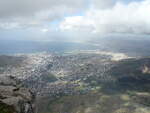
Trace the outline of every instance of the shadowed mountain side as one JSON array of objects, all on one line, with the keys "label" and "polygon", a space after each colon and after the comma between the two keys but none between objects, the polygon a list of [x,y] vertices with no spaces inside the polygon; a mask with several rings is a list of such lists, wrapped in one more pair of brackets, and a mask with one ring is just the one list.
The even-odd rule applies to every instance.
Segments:
[{"label": "shadowed mountain side", "polygon": [[[148,58],[144,58],[142,59],[135,59],[125,60],[117,62],[117,63],[118,64],[113,67],[107,72],[105,73],[107,74],[113,78],[113,81],[105,82],[107,83],[103,84],[104,88],[103,88],[104,90],[108,89],[121,92],[131,91],[137,91],[150,92],[150,59]],[[109,88],[106,88],[107,87]]]}]

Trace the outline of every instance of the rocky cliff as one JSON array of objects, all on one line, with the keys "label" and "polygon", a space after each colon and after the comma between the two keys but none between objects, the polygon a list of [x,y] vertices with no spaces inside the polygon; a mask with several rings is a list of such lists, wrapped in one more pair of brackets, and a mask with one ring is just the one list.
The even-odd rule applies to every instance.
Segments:
[{"label": "rocky cliff", "polygon": [[25,88],[20,85],[19,81],[12,77],[0,77],[0,113],[33,113],[35,112],[34,101],[35,96],[34,95],[31,91]]}]

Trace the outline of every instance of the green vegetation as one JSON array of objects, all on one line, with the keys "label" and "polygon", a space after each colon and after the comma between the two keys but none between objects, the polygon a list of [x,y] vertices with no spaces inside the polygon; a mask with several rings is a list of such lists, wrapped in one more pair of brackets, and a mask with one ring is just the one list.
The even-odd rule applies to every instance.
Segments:
[{"label": "green vegetation", "polygon": [[14,109],[12,108],[14,107],[12,107],[0,102],[0,113],[16,113]]},{"label": "green vegetation", "polygon": [[42,79],[46,82],[55,82],[57,80],[56,76],[50,73],[45,73],[44,75],[43,73]]},{"label": "green vegetation", "polygon": [[4,67],[11,66],[17,67],[21,65],[23,60],[25,59],[22,57],[18,57],[8,56],[2,55],[4,56],[0,56],[0,67]]},{"label": "green vegetation", "polygon": [[[106,93],[92,91],[86,94],[81,95],[77,95],[63,96],[59,98],[53,100],[48,103],[45,103],[45,110],[38,113],[149,113],[147,110],[148,107],[149,109],[149,103],[148,103],[150,100],[149,98],[145,98],[143,94],[142,97],[141,95],[142,99],[137,95],[133,96],[130,96],[128,93],[124,94],[104,94]],[[49,97],[46,98],[49,99]],[[41,104],[43,104],[42,102]],[[144,98],[146,99],[143,99]]]},{"label": "green vegetation", "polygon": [[[123,99],[120,98],[120,95],[110,95],[98,92],[95,92],[93,91],[86,94],[82,95],[63,96],[60,98],[54,100],[50,102],[46,108],[45,112],[40,112],[43,113],[124,113],[120,111],[130,111],[125,113],[134,113],[133,111],[135,110],[132,101],[127,99],[130,98],[126,95],[122,95],[122,97]],[[125,105],[126,102],[131,103],[132,103],[130,106]]]}]

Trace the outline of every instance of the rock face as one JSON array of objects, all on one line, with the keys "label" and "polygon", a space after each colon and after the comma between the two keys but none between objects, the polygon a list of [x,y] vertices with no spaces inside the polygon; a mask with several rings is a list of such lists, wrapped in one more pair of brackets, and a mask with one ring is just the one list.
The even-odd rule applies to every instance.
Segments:
[{"label": "rock face", "polygon": [[12,77],[0,77],[0,113],[34,113],[35,111],[34,104],[34,100],[35,96],[31,91],[26,88],[25,88],[20,85],[19,86],[19,81]]}]

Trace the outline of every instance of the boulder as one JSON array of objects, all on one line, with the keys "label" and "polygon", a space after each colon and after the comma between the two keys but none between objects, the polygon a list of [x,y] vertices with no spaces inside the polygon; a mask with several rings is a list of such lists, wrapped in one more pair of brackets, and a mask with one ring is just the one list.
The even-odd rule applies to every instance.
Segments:
[{"label": "boulder", "polygon": [[0,77],[0,113],[35,113],[35,109],[34,104],[35,97],[34,93],[29,90],[30,89],[25,88],[19,84],[18,80],[17,80],[12,77]]}]

